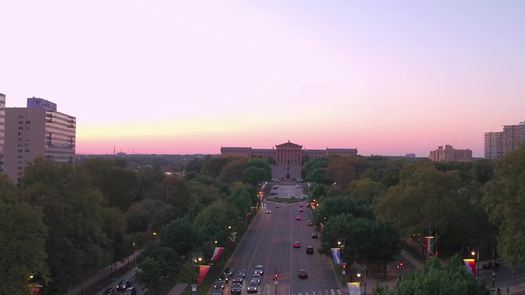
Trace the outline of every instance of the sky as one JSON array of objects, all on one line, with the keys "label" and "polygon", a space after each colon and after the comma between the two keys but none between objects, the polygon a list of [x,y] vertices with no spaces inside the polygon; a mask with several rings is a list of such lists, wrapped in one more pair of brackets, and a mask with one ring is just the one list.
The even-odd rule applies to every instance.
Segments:
[{"label": "sky", "polygon": [[525,1],[307,1],[267,1],[73,0],[0,0],[0,92],[7,95],[6,107],[24,107],[28,97],[40,97],[57,103],[59,111],[77,117],[77,153],[111,153],[115,150],[130,153],[219,153],[220,146],[246,146],[268,148],[289,140],[309,148],[357,148],[360,154],[401,155],[409,153],[425,156],[439,145],[451,144],[458,148],[472,148],[474,156],[483,156],[483,132],[502,130],[504,124],[517,124],[525,119]]}]

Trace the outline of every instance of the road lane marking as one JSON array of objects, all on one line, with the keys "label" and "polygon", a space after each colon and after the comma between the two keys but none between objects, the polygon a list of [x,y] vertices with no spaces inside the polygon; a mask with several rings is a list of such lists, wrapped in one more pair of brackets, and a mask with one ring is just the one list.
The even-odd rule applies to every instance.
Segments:
[{"label": "road lane marking", "polygon": [[308,292],[305,292],[305,295],[308,295]]},{"label": "road lane marking", "polygon": [[335,293],[334,289],[330,289],[331,295],[335,295]]},{"label": "road lane marking", "polygon": [[337,293],[340,295],[342,294],[341,290],[339,289],[337,289]]}]

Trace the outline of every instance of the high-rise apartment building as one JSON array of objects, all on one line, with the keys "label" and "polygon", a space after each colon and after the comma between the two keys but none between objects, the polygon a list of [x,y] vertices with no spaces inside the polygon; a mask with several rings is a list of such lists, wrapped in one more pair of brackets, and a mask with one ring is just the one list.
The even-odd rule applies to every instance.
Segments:
[{"label": "high-rise apartment building", "polygon": [[455,149],[450,145],[445,145],[445,147],[439,145],[438,149],[431,151],[429,157],[432,161],[437,162],[447,161],[466,162],[472,160],[472,151],[469,149],[459,150],[461,149]]},{"label": "high-rise apartment building", "polygon": [[14,181],[18,181],[22,174],[25,167],[37,157],[41,157],[63,163],[72,163],[75,155],[76,129],[76,118],[72,116],[57,112],[56,104],[46,100],[32,97],[28,99],[27,108],[6,108],[5,149],[5,173]]},{"label": "high-rise apartment building", "polygon": [[502,132],[488,132],[486,133],[485,134],[484,142],[485,148],[485,158],[488,159],[499,159],[503,154]]},{"label": "high-rise apartment building", "polygon": [[507,154],[517,150],[521,145],[525,144],[525,122],[521,122],[516,125],[504,125],[502,132],[489,132],[485,133],[485,158],[490,159],[498,159]]},{"label": "high-rise apartment building", "polygon": [[5,124],[5,106],[6,98],[5,94],[0,93],[0,172],[3,172],[4,144],[4,140],[5,134],[4,136]]}]

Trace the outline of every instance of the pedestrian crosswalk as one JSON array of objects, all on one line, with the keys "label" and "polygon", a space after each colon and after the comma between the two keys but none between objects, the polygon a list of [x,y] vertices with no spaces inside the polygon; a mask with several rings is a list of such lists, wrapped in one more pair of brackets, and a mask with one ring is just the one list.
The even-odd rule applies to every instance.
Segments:
[{"label": "pedestrian crosswalk", "polygon": [[293,293],[290,295],[341,295],[342,293],[340,289],[326,289],[322,290],[314,290],[306,292]]}]

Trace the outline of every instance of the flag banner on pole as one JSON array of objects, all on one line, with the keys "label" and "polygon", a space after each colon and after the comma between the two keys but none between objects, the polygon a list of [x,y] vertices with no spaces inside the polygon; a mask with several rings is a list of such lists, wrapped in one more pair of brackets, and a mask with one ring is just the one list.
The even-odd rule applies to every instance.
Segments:
[{"label": "flag banner on pole", "polygon": [[478,277],[477,276],[476,262],[475,259],[463,259],[465,265],[467,269],[467,272],[472,274],[474,277]]},{"label": "flag banner on pole", "polygon": [[360,282],[348,282],[347,285],[349,293],[349,295],[361,295],[360,284]]},{"label": "flag banner on pole", "polygon": [[432,236],[426,236],[425,239],[425,247],[427,256],[432,256],[434,253],[434,242],[435,244],[434,237]]},{"label": "flag banner on pole", "polygon": [[338,265],[342,263],[340,248],[331,248],[331,252],[334,263]]},{"label": "flag banner on pole", "polygon": [[215,262],[219,259],[222,254],[224,250],[224,247],[215,247],[214,253],[213,254],[210,260],[215,261]]},{"label": "flag banner on pole", "polygon": [[210,267],[209,265],[199,265],[199,272],[197,280],[197,284],[200,285],[204,280],[209,271]]}]

